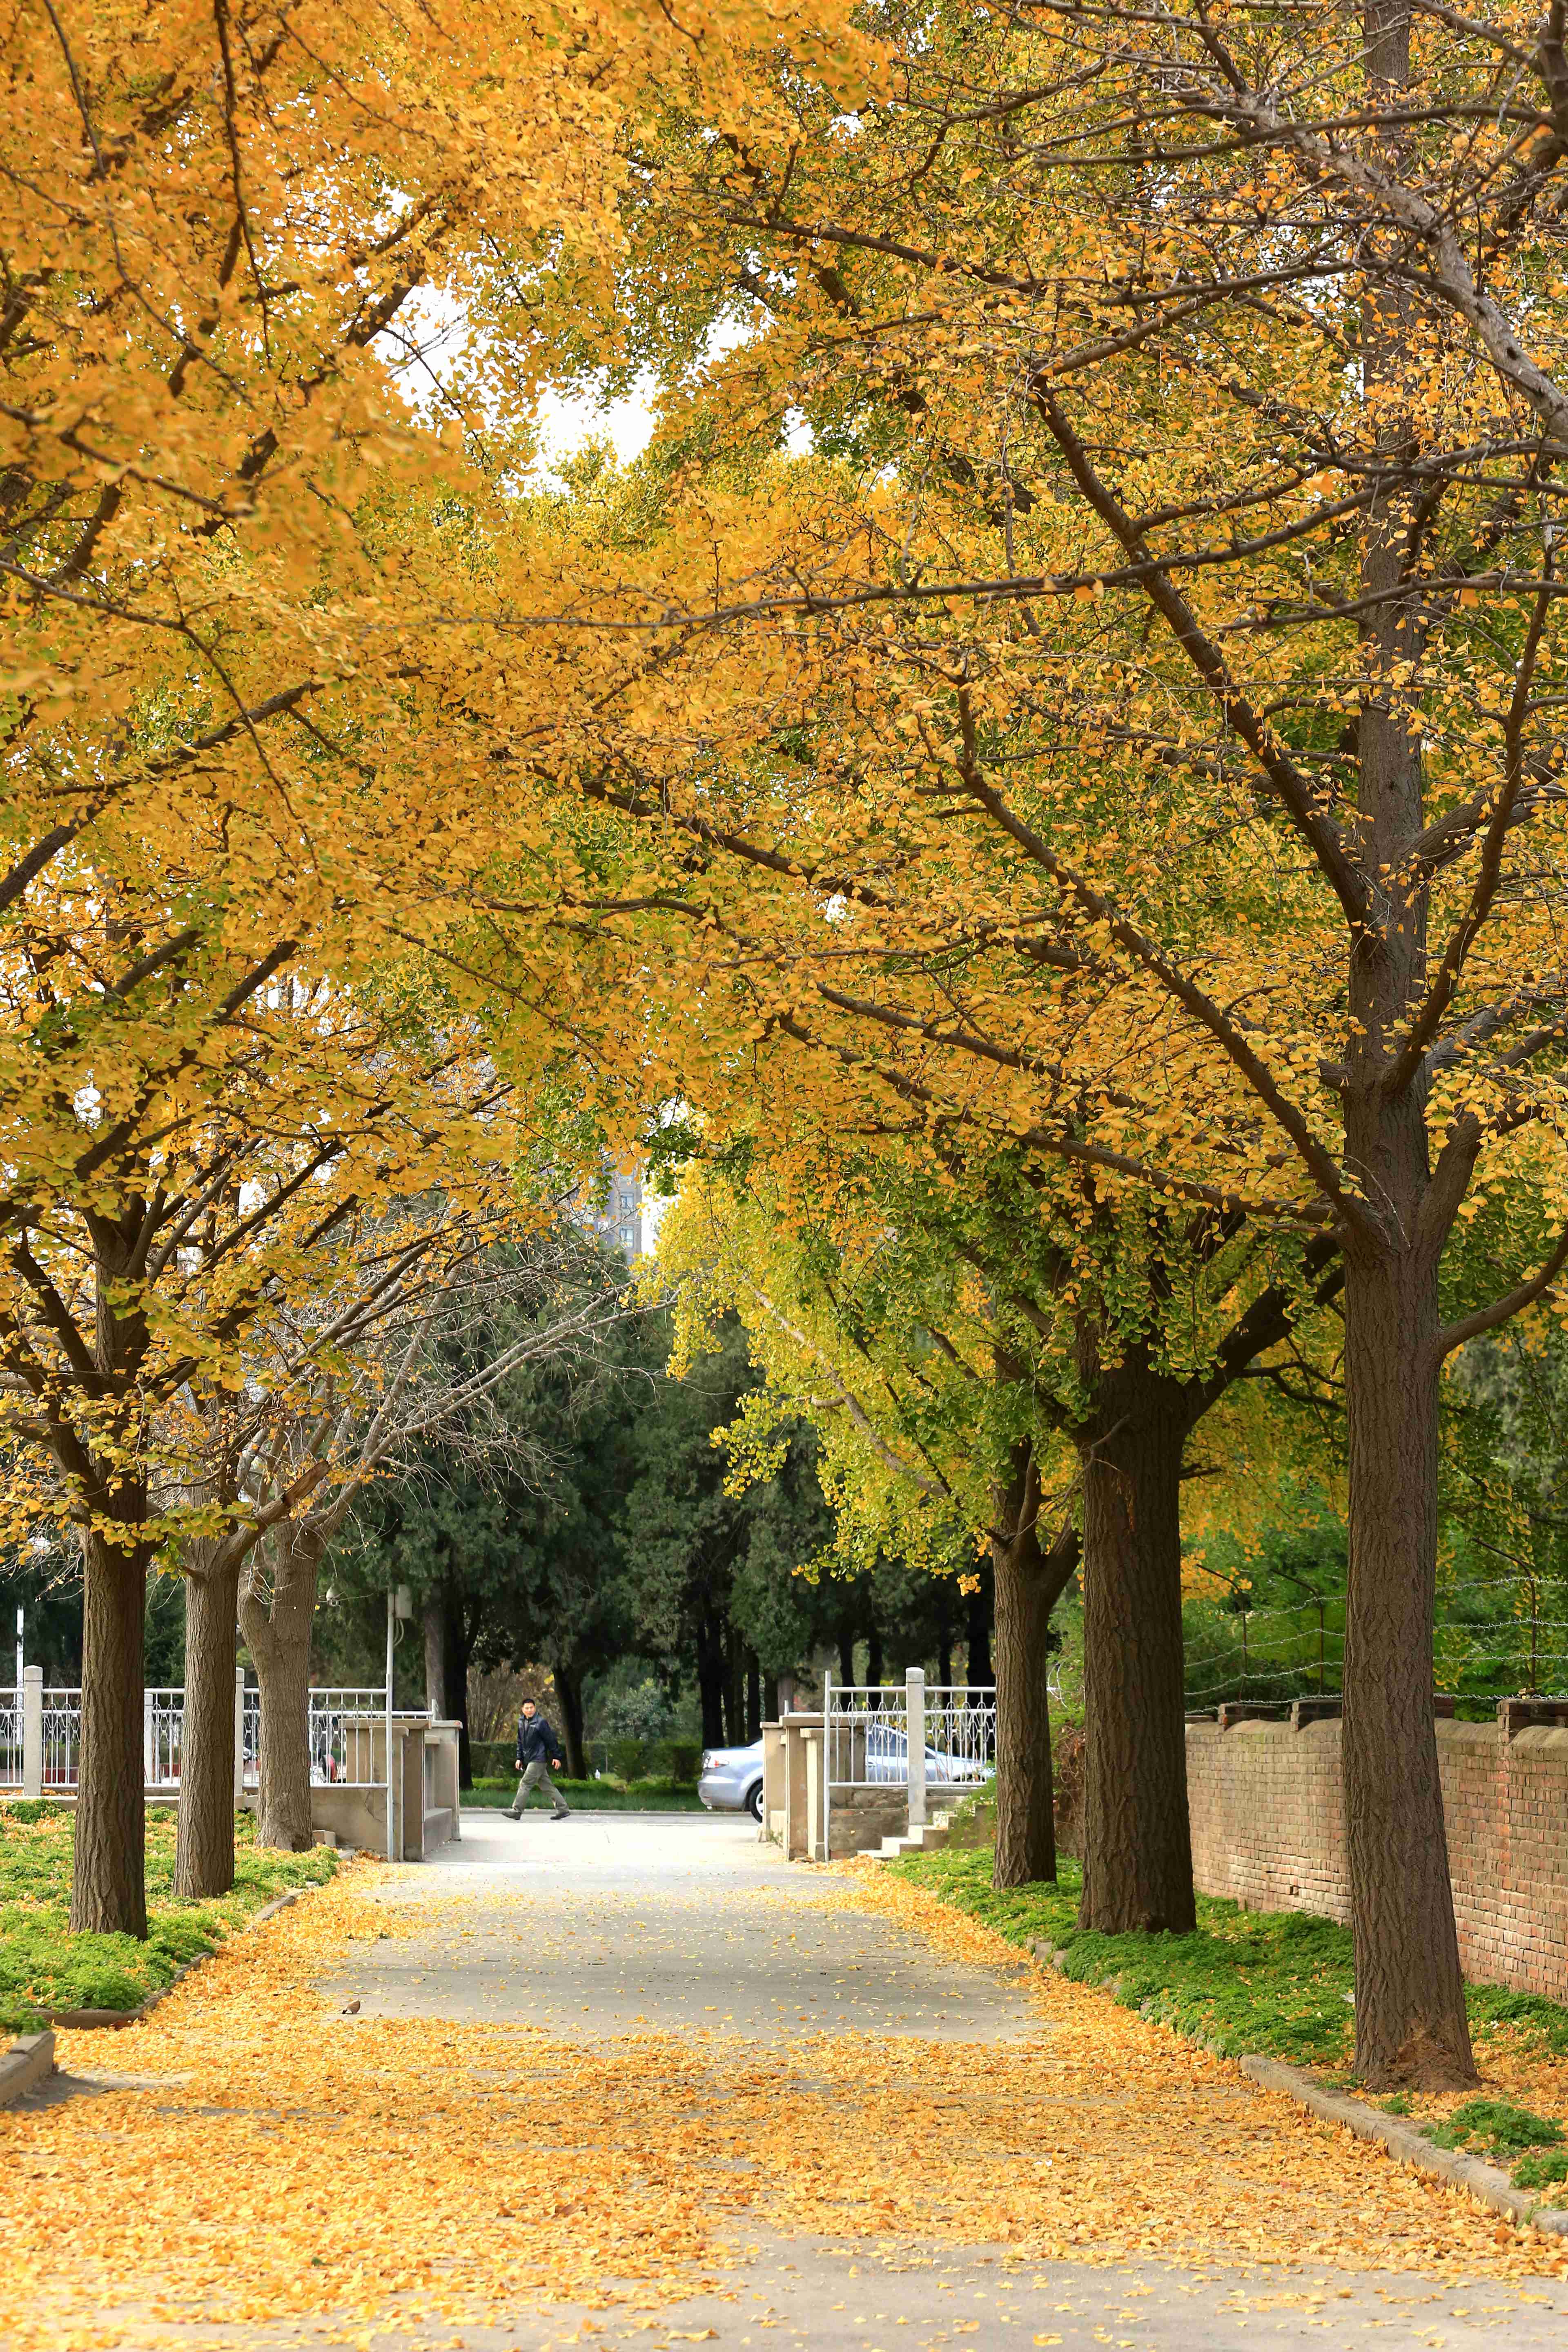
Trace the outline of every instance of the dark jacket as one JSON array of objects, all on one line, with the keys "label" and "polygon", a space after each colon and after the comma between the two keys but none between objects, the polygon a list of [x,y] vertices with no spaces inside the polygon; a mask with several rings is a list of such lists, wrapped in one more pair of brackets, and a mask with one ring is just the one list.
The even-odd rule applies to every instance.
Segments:
[{"label": "dark jacket", "polygon": [[563,1754],[553,1729],[542,1716],[536,1713],[532,1718],[520,1717],[518,1731],[517,1762],[521,1769],[536,1761],[542,1761],[547,1767]]}]

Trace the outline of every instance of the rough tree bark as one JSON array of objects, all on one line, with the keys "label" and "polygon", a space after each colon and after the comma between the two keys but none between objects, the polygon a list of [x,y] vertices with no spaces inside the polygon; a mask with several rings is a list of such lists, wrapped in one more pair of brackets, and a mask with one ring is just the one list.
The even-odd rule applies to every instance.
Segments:
[{"label": "rough tree bark", "polygon": [[982,1569],[976,1588],[967,1598],[966,1628],[966,1682],[973,1686],[986,1687],[994,1685],[995,1675],[992,1652],[992,1632],[994,1614],[994,1591],[990,1570]]},{"label": "rough tree bark", "polygon": [[237,1559],[225,1559],[226,1547],[217,1542],[195,1546],[184,1580],[186,1612],[184,1727],[174,1892],[184,1899],[202,1899],[226,1895],[234,1885],[236,1790],[234,1784],[236,1629],[240,1570]]},{"label": "rough tree bark", "polygon": [[[1409,553],[1418,501],[1403,463],[1420,437],[1413,425],[1414,299],[1405,287],[1388,285],[1368,299],[1363,329],[1363,378],[1371,419],[1391,486],[1367,514],[1362,549],[1363,688],[1358,718],[1359,818],[1363,856],[1374,875],[1398,877],[1394,904],[1362,928],[1349,961],[1349,1072],[1343,1093],[1346,1153],[1360,1199],[1344,1236],[1345,1370],[1350,1500],[1343,1739],[1347,1857],[1355,1957],[1357,2073],[1375,2086],[1459,2087],[1476,2080],[1458,1949],[1433,1707],[1440,1343],[1438,1260],[1469,1170],[1450,1191],[1434,1185],[1427,1134],[1427,1074],[1403,1054],[1408,1024],[1429,987],[1426,874],[1411,852],[1426,824],[1420,716],[1400,687],[1424,652],[1423,590],[1412,582]],[[1371,0],[1365,13],[1367,80],[1374,104],[1397,111],[1411,79],[1409,0]]]},{"label": "rough tree bark", "polygon": [[426,1705],[433,1719],[447,1718],[446,1657],[446,1605],[443,1592],[433,1591],[426,1595],[422,1608],[422,1625],[424,1640],[425,1680]]},{"label": "rough tree bark", "polygon": [[1347,1246],[1345,1363],[1352,1509],[1343,1678],[1346,1836],[1354,1934],[1358,2073],[1377,2084],[1450,2085],[1475,2080],[1454,1916],[1434,1714],[1432,1664],[1436,1551],[1436,1497],[1438,1468],[1437,1310],[1436,1271],[1416,1257],[1363,1265],[1353,1243]]},{"label": "rough tree bark", "polygon": [[1180,1482],[1191,1402],[1182,1384],[1152,1370],[1142,1350],[1131,1349],[1114,1370],[1093,1373],[1096,1413],[1079,1434],[1083,1504],[1086,1775],[1081,1926],[1111,1934],[1135,1929],[1189,1931],[1195,1923],[1185,1764],[1184,1651],[1181,1603]]},{"label": "rough tree bark", "polygon": [[567,1665],[556,1661],[551,1668],[559,1700],[562,1719],[559,1727],[563,1741],[566,1776],[575,1780],[586,1779],[587,1775],[584,1742],[584,1713],[581,1676]]},{"label": "rough tree bark", "polygon": [[727,1667],[721,1631],[706,1612],[698,1622],[697,1660],[703,1746],[716,1748],[725,1744],[724,1711],[724,1691]]},{"label": "rough tree bark", "polygon": [[728,1744],[738,1747],[745,1744],[746,1697],[744,1650],[738,1630],[731,1623],[725,1633],[726,1658],[725,1709]]},{"label": "rough tree bark", "polygon": [[459,1787],[467,1790],[472,1788],[472,1766],[468,1691],[468,1670],[473,1646],[473,1633],[463,1609],[461,1595],[453,1583],[444,1587],[442,1640],[445,1711],[447,1720],[456,1720],[458,1726]]},{"label": "rough tree bark", "polygon": [[993,1883],[998,1889],[1057,1878],[1048,1689],[1048,1638],[1051,1612],[1078,1564],[1079,1538],[1070,1523],[1058,1532],[1048,1551],[1040,1546],[1038,1528],[1039,1485],[1033,1447],[1024,1440],[1013,1448],[1006,1485],[998,1492],[992,1552],[994,1570],[997,1735],[996,1788],[997,1817]]},{"label": "rough tree bark", "polygon": [[135,1538],[142,1511],[130,1520],[123,1489],[115,1501],[131,1544],[114,1546],[98,1528],[89,1527],[84,1540],[81,1734],[69,1925],[73,1931],[146,1937],[147,1924],[144,1871],[143,1647],[147,1549]]},{"label": "rough tree bark", "polygon": [[240,1626],[256,1664],[260,1694],[260,1761],[257,1836],[261,1846],[307,1852],[313,1843],[309,1742],[309,1679],[310,1639],[320,1568],[331,1531],[307,1520],[284,1525],[273,1533],[268,1545],[272,1570],[270,1608],[263,1598],[259,1574],[247,1570],[240,1592]]}]

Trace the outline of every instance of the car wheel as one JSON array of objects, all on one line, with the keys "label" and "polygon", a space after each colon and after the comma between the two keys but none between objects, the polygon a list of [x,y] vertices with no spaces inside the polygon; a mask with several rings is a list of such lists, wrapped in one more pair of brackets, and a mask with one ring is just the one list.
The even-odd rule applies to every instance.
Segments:
[{"label": "car wheel", "polygon": [[748,1793],[746,1800],[746,1807],[753,1820],[761,1823],[763,1817],[763,1785],[759,1781]]}]

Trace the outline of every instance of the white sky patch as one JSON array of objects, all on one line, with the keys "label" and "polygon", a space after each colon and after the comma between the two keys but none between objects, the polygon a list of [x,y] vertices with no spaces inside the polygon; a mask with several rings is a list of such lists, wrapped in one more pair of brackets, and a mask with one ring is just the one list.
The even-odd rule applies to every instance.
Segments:
[{"label": "white sky patch", "polygon": [[[618,465],[632,464],[648,446],[657,426],[658,383],[651,371],[644,370],[626,392],[606,399],[607,380],[572,392],[545,390],[538,404],[539,450],[532,479],[541,486],[560,483],[560,467],[593,443],[608,443]],[[438,388],[447,352],[461,338],[465,325],[456,305],[437,289],[425,289],[403,309],[396,331],[383,338],[383,349],[396,371],[401,392],[417,415],[428,423],[443,414]],[[752,340],[751,321],[732,317],[715,323],[708,332],[700,364],[710,368]],[[814,445],[810,425],[797,409],[786,413],[784,446],[792,456],[808,455]]]},{"label": "white sky patch", "polygon": [[656,389],[652,376],[645,373],[629,393],[606,404],[597,395],[585,393],[569,396],[548,390],[539,403],[540,470],[547,474],[592,441],[609,442],[618,464],[629,464],[643,453],[652,437],[656,423],[653,404]]},{"label": "white sky patch", "polygon": [[73,1098],[73,1108],[78,1118],[82,1124],[89,1126],[96,1125],[102,1107],[102,1097],[96,1086],[89,1083],[78,1088]]}]

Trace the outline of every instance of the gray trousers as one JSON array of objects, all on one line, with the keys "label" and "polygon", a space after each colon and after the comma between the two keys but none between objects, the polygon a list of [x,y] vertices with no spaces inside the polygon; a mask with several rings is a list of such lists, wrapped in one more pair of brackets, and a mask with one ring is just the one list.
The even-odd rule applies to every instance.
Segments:
[{"label": "gray trousers", "polygon": [[542,1759],[537,1759],[526,1765],[512,1806],[508,1810],[514,1818],[521,1815],[531,1794],[536,1790],[541,1790],[550,1797],[556,1817],[565,1816],[570,1810],[550,1776],[548,1769]]}]

